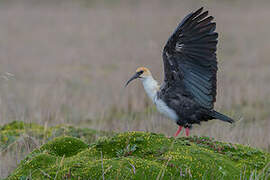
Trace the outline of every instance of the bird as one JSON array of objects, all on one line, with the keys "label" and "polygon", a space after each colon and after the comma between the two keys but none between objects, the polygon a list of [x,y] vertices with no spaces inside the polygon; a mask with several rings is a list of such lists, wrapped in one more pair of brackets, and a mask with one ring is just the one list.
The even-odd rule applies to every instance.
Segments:
[{"label": "bird", "polygon": [[186,136],[189,136],[189,132],[193,124],[201,124],[201,122],[216,119],[230,123],[235,121],[229,117],[214,110],[214,103],[216,102],[217,74],[218,69],[216,51],[217,51],[218,35],[216,31],[216,23],[213,16],[208,15],[208,11],[204,11],[202,7],[197,10],[188,14],[179,24],[167,41],[163,49],[162,55],[164,72],[164,80],[161,85],[154,79],[149,69],[145,67],[141,67],[137,68],[135,73],[126,83],[125,88],[132,81],[136,79],[140,79],[147,94],[152,101],[156,106],[159,112],[175,122],[178,126],[178,129],[174,135],[176,137],[178,136],[184,126]]}]

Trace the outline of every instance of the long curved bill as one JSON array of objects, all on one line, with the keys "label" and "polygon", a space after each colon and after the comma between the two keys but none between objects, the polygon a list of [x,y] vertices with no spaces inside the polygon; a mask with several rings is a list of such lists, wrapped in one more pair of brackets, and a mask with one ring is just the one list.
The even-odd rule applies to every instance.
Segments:
[{"label": "long curved bill", "polygon": [[126,88],[128,84],[135,79],[139,78],[140,74],[139,73],[135,73],[127,82],[125,86]]}]

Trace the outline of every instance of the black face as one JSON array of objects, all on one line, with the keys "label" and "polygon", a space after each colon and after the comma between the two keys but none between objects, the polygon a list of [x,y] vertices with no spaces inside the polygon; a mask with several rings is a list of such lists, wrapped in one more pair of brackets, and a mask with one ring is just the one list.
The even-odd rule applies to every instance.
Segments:
[{"label": "black face", "polygon": [[[138,74],[140,76],[142,74],[143,74],[144,71],[140,71],[135,73]],[[140,78],[141,77],[139,77],[139,78]]]},{"label": "black face", "polygon": [[143,74],[143,71],[138,71],[140,72],[136,72],[127,82],[125,86],[125,87],[133,80],[139,78],[141,78],[140,75]]}]

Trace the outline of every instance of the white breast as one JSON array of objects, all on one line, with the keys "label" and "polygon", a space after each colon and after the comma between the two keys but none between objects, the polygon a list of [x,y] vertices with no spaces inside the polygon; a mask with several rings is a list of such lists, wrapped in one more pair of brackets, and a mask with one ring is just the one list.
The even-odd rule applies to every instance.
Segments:
[{"label": "white breast", "polygon": [[175,111],[167,106],[165,102],[160,99],[159,99],[156,97],[154,101],[154,103],[155,103],[158,110],[158,111],[167,117],[175,121],[176,123],[178,119],[178,117]]},{"label": "white breast", "polygon": [[167,106],[165,102],[160,99],[157,98],[157,94],[159,87],[157,81],[156,81],[151,77],[153,76],[149,76],[147,77],[141,78],[141,80],[143,84],[145,90],[147,94],[156,106],[159,112],[166,116],[167,117],[175,121],[175,123],[178,119],[178,117],[175,111]]}]

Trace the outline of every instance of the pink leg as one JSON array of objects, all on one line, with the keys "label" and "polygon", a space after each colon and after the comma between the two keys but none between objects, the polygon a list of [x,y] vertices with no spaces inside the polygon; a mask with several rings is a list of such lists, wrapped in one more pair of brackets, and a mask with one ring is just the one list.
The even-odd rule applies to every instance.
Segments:
[{"label": "pink leg", "polygon": [[182,130],[182,126],[179,126],[177,131],[174,136],[175,137],[177,137],[181,131]]},{"label": "pink leg", "polygon": [[189,128],[185,128],[186,136],[189,136]]}]

